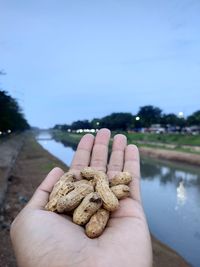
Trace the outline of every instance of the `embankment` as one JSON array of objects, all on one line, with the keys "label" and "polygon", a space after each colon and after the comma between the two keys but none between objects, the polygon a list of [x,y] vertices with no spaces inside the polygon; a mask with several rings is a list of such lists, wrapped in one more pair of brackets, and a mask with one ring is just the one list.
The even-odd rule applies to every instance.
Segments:
[{"label": "embankment", "polygon": [[[141,156],[142,155],[165,160],[172,161],[189,164],[193,165],[200,166],[200,154],[187,152],[183,151],[180,151],[175,148],[174,145],[169,146],[171,145],[166,146],[166,143],[159,143],[161,147],[161,144],[162,146],[167,148],[160,148],[155,145],[156,143],[152,147],[147,144],[147,145],[143,142],[138,143],[138,140],[131,139],[129,135],[127,135],[128,144],[138,144],[138,145],[140,152]],[[75,149],[78,143],[82,136],[82,134],[70,133],[63,132],[61,131],[53,131],[52,133],[54,138],[59,142],[63,143],[64,145],[68,145],[73,147]],[[111,138],[111,142],[109,146],[111,150],[112,144],[112,142],[113,138]],[[198,150],[194,150],[193,152],[198,152]],[[180,135],[179,139],[182,137]],[[200,148],[199,145],[198,148]]]},{"label": "embankment", "polygon": [[24,135],[13,135],[13,136],[7,139],[3,140],[0,144],[0,209],[4,200],[7,189],[8,181],[8,177],[9,177],[15,162],[15,161],[22,146],[23,145]]},{"label": "embankment", "polygon": [[140,154],[142,155],[160,159],[164,159],[166,160],[180,162],[193,165],[200,166],[200,155],[191,153],[180,152],[175,150],[171,151],[173,150],[162,149],[146,147],[145,146],[143,147],[139,147]]}]

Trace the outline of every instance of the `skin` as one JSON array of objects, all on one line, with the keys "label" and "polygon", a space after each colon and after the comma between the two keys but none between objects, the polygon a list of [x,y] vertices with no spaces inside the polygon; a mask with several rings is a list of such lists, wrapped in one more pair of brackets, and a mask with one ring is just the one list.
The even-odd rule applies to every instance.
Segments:
[{"label": "skin", "polygon": [[95,239],[91,239],[86,236],[82,227],[74,224],[69,217],[51,212],[44,209],[53,186],[64,172],[59,168],[54,168],[37,189],[32,198],[22,211],[18,215],[12,224],[11,231],[11,238],[19,267],[73,267],[105,267],[109,266],[120,267],[148,267],[152,266],[152,250],[150,236],[145,216],[141,202],[140,189],[140,169],[138,148],[134,145],[127,145],[127,141],[124,135],[119,134],[114,137],[112,151],[109,163],[107,165],[108,151],[108,145],[110,137],[110,131],[107,129],[100,129],[95,138],[90,134],[84,135],[79,143],[78,147],[73,159],[70,169],[77,177],[80,177],[80,170],[87,166],[90,166],[99,170],[107,172],[110,179],[120,171],[129,171],[134,178],[130,185],[131,189],[131,197],[120,201],[120,208],[112,214],[103,235]]}]

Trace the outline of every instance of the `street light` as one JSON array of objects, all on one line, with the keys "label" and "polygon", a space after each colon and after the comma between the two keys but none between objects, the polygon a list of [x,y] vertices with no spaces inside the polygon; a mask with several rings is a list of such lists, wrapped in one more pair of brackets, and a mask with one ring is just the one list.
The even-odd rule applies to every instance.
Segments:
[{"label": "street light", "polygon": [[138,115],[135,119],[137,120],[135,121],[139,121],[140,119],[140,117]]},{"label": "street light", "polygon": [[180,118],[183,118],[184,116],[184,114],[181,110],[178,114],[179,119]]}]

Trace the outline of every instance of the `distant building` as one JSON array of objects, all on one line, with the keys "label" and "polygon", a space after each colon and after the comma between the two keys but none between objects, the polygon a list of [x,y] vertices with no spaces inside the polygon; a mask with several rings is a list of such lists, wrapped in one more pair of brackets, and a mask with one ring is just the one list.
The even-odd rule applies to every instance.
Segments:
[{"label": "distant building", "polygon": [[186,133],[194,135],[200,134],[200,126],[196,125],[194,125],[189,127],[185,127],[182,129],[182,133]]},{"label": "distant building", "polygon": [[154,133],[161,134],[166,132],[165,128],[161,127],[161,124],[152,124],[150,128],[149,129],[148,128],[149,132]]}]

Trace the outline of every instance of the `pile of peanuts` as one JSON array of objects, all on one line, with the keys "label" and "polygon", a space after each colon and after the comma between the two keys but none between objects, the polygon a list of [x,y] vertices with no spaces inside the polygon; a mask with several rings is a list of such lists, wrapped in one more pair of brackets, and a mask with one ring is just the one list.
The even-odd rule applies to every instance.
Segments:
[{"label": "pile of peanuts", "polygon": [[88,237],[93,238],[100,236],[103,232],[109,219],[110,212],[116,211],[119,206],[119,200],[128,197],[130,193],[130,189],[128,185],[132,179],[130,172],[120,172],[109,181],[107,176],[104,172],[95,170],[90,167],[86,167],[81,172],[82,180],[76,180],[73,174],[67,171],[58,181],[54,186],[52,191],[49,197],[49,201],[46,206],[46,210],[72,215],[74,224],[85,226],[85,232]]}]

